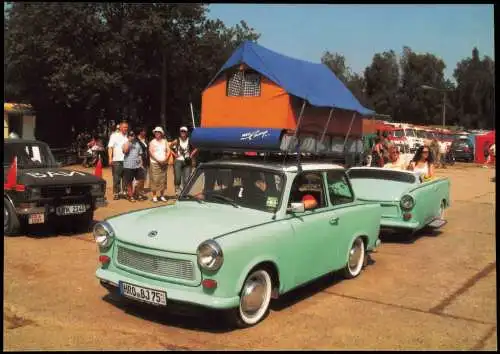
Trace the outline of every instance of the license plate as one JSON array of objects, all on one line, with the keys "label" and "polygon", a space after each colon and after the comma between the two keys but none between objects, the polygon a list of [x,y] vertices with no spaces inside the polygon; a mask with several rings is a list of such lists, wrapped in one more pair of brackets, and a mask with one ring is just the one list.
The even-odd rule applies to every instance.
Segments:
[{"label": "license plate", "polygon": [[29,217],[28,223],[31,224],[40,224],[45,222],[45,217],[44,213],[37,213],[35,214],[30,214]]},{"label": "license plate", "polygon": [[86,212],[86,206],[84,205],[69,205],[65,206],[60,206],[56,208],[56,214],[59,215],[66,215],[81,214]]},{"label": "license plate", "polygon": [[123,296],[154,305],[166,306],[167,300],[166,292],[151,289],[138,286],[123,282],[119,282],[120,292]]}]

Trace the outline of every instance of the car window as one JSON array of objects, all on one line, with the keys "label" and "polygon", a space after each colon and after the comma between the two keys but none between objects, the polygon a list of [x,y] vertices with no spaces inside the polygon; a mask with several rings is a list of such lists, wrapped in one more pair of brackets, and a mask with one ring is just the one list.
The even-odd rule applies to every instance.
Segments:
[{"label": "car window", "polygon": [[404,135],[403,130],[394,130],[393,132],[393,136],[396,137],[403,137]]},{"label": "car window", "polygon": [[55,160],[51,152],[46,145],[40,144],[35,142],[31,143],[12,143],[4,144],[4,162],[3,160],[4,167],[10,165],[15,157],[17,157],[17,163],[19,168],[43,168],[56,166]]},{"label": "car window", "polygon": [[314,209],[318,209],[326,207],[326,202],[324,184],[323,177],[321,172],[303,172],[295,177],[291,189],[289,201],[289,205],[292,203],[298,203],[302,202],[304,196],[309,195],[313,196],[317,203],[317,207]]},{"label": "car window", "polygon": [[337,205],[341,204],[350,203],[354,201],[354,195],[344,172],[342,171],[329,171],[327,174],[327,185],[330,201],[333,205]]}]

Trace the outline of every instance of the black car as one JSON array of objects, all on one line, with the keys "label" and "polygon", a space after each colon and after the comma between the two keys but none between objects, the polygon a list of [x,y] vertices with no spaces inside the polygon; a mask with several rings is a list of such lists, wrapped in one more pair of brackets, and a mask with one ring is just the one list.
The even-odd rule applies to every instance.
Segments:
[{"label": "black car", "polygon": [[467,139],[461,138],[456,138],[452,143],[450,148],[450,152],[454,157],[455,161],[459,161],[474,162],[474,148],[471,142]]},{"label": "black car", "polygon": [[[26,225],[54,222],[58,225],[67,225],[72,228],[88,230],[93,221],[94,212],[96,208],[108,205],[105,198],[106,182],[102,178],[83,172],[60,168],[47,144],[41,141],[17,139],[4,139],[4,234],[9,235],[16,234]],[[8,178],[9,172],[14,177],[11,164],[17,156],[17,168],[15,180]]]}]

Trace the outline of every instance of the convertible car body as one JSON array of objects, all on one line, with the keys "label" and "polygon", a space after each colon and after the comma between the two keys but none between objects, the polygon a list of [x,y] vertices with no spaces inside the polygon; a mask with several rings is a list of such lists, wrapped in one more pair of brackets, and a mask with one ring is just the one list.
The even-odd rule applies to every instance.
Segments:
[{"label": "convertible car body", "polygon": [[299,166],[285,163],[234,161],[217,161],[201,164],[196,170],[175,204],[137,211],[110,218],[94,227],[94,235],[100,251],[100,265],[95,274],[103,286],[118,296],[163,307],[178,303],[194,304],[209,308],[224,310],[238,327],[252,326],[262,320],[268,312],[270,300],[332,271],[343,270],[347,278],[356,278],[364,266],[367,254],[379,245],[381,205],[356,200],[345,170],[341,166],[323,163],[303,163]]},{"label": "convertible car body", "polygon": [[438,228],[446,223],[444,219],[445,209],[450,206],[449,188],[450,183],[448,178],[434,178],[425,182],[421,182],[417,175],[410,171],[404,171],[375,168],[358,167],[347,170],[351,183],[358,199],[368,202],[374,202],[382,205],[381,230],[401,231],[405,233],[413,233],[427,226]]}]

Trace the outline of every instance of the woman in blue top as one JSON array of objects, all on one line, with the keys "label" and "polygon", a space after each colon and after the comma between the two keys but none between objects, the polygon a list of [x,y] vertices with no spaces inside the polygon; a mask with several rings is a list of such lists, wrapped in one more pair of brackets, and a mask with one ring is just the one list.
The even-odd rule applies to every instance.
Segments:
[{"label": "woman in blue top", "polygon": [[[133,184],[134,178],[138,181],[142,182],[145,178],[144,173],[142,158],[143,149],[139,141],[137,140],[133,131],[129,131],[128,136],[128,140],[123,146],[124,157],[123,168],[124,166],[123,174],[124,182],[126,186],[127,190],[128,199],[131,203],[137,201],[134,197]],[[138,198],[141,199],[142,196]]]}]

